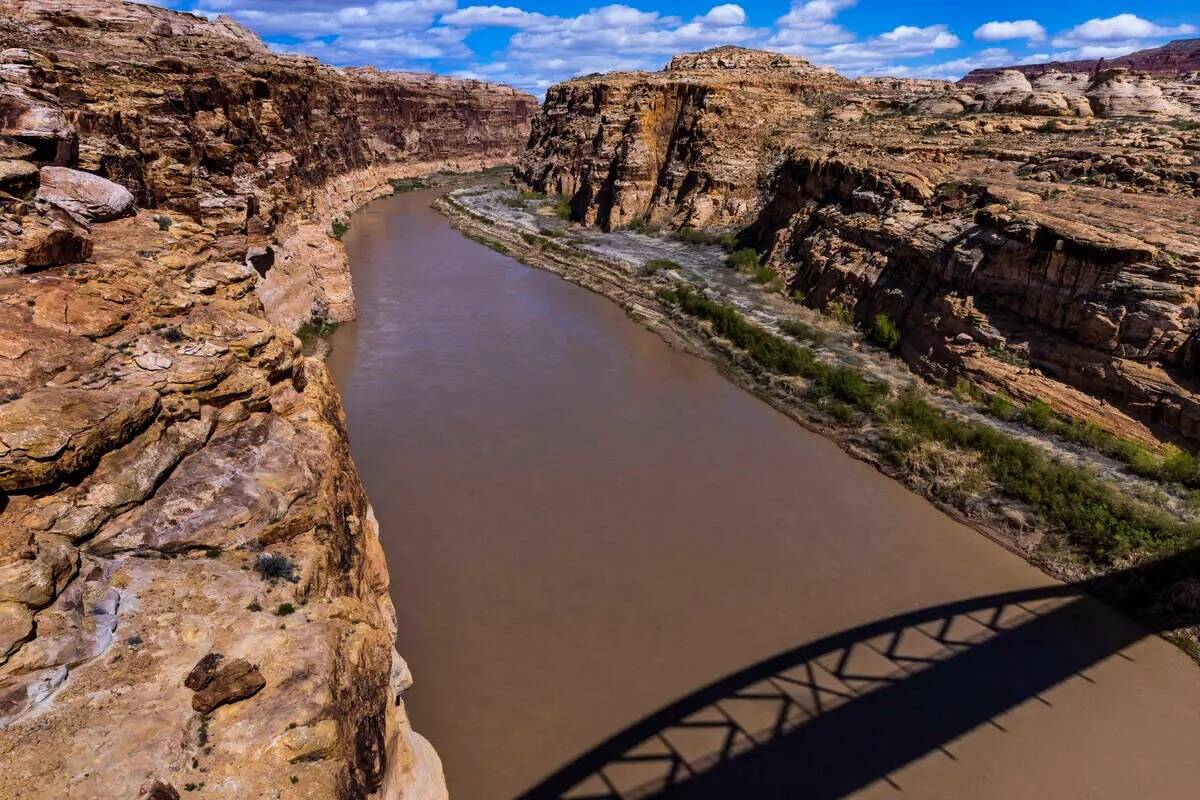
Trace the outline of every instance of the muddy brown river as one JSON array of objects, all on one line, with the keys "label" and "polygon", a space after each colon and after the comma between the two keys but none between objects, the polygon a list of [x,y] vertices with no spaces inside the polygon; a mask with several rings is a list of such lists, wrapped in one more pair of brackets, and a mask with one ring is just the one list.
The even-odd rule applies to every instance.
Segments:
[{"label": "muddy brown river", "polygon": [[348,414],[352,450],[380,523],[399,623],[398,646],[417,678],[406,698],[414,725],[441,753],[454,800],[550,797],[823,798],[1171,798],[1194,797],[1200,782],[1200,671],[1180,652],[1098,603],[1054,582],[1014,555],[724,380],[710,364],[672,349],[605,299],[466,240],[429,206],[432,190],[381,199],[356,215],[347,237],[360,318],[336,331],[329,361]]}]

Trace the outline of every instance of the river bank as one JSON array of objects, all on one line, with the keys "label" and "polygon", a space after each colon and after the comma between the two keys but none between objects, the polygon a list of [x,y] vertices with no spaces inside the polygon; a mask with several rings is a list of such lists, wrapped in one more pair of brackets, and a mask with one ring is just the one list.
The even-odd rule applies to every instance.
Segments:
[{"label": "river bank", "polygon": [[[1194,545],[1195,508],[1184,488],[1131,476],[1126,465],[1077,442],[1035,430],[1016,413],[998,414],[990,403],[970,392],[948,392],[924,383],[883,348],[873,347],[853,327],[799,306],[727,268],[721,249],[627,231],[605,233],[566,224],[555,216],[553,201],[508,189],[460,190],[440,200],[437,206],[465,233],[535,267],[546,269],[615,301],[627,314],[674,345],[714,362],[728,378],[804,425],[836,441],[846,451],[915,490],[954,516],[1063,581],[1093,581],[1092,590],[1140,617],[1195,657],[1197,652],[1197,591],[1193,556],[1176,559],[1151,578],[1109,579],[1127,569]],[[993,436],[1007,452],[1015,450],[1023,460],[1085,485],[1068,487],[1082,507],[1097,501],[1109,509],[1099,524],[1122,530],[1128,520],[1189,541],[1155,553],[1147,546],[1116,550],[1107,543],[1090,550],[1072,537],[1071,526],[1046,518],[1043,507],[1012,491],[988,469],[987,454],[954,444],[965,436]],[[747,327],[751,339],[765,333],[768,345],[794,349],[817,366],[782,369],[756,356],[712,318],[722,304]],[[714,304],[706,310],[680,301],[678,287],[688,285]],[[927,436],[929,414],[955,422],[953,432]],[[844,379],[854,385],[830,388],[830,382]]]}]

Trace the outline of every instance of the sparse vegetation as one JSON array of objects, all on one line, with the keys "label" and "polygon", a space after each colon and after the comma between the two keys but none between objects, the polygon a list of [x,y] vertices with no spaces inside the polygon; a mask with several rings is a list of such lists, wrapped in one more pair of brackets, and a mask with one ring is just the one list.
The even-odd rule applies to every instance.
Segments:
[{"label": "sparse vegetation", "polygon": [[275,611],[276,616],[285,616],[293,614],[296,610],[294,605],[288,601],[280,604]]},{"label": "sparse vegetation", "polygon": [[752,248],[741,248],[730,253],[726,260],[726,264],[730,267],[742,272],[751,273],[758,269],[761,265],[757,251]]},{"label": "sparse vegetation", "polygon": [[264,580],[273,581],[282,580],[294,583],[299,580],[294,563],[287,556],[280,554],[260,553],[255,562],[254,569]]},{"label": "sparse vegetation", "polygon": [[548,196],[543,193],[535,191],[522,189],[519,194],[523,200],[545,200]]},{"label": "sparse vegetation", "polygon": [[901,332],[892,320],[885,314],[880,313],[874,317],[869,337],[874,343],[888,350],[895,350],[901,342]]},{"label": "sparse vegetation", "polygon": [[736,248],[737,238],[736,234],[729,232],[708,231],[688,226],[685,226],[670,233],[673,239],[692,244],[719,246],[726,250],[731,252]]},{"label": "sparse vegetation", "polygon": [[315,315],[308,321],[302,324],[296,331],[296,336],[301,340],[303,347],[308,348],[317,340],[327,336],[337,329],[338,323],[329,319],[322,315]]},{"label": "sparse vegetation", "polygon": [[572,216],[572,210],[570,202],[567,198],[560,198],[553,206],[554,214],[560,219],[567,221],[571,220]]},{"label": "sparse vegetation", "polygon": [[804,322],[796,320],[785,319],[780,321],[779,326],[786,334],[798,340],[810,342],[817,345],[824,343],[826,339],[826,334],[822,331],[814,326]]},{"label": "sparse vegetation", "polygon": [[170,217],[163,215],[154,216],[154,220],[157,224],[160,231],[168,231],[172,226],[172,221]]},{"label": "sparse vegetation", "polygon": [[843,324],[851,324],[853,319],[853,313],[851,307],[842,301],[833,301],[826,306],[825,313],[830,317],[836,321]]},{"label": "sparse vegetation", "polygon": [[398,194],[416,190],[426,188],[426,184],[421,178],[409,178],[405,179],[397,178],[393,178],[388,181],[392,188],[394,194]]},{"label": "sparse vegetation", "polygon": [[645,274],[652,275],[663,270],[673,270],[682,271],[682,266],[676,262],[668,259],[651,259],[645,263],[643,270]]},{"label": "sparse vegetation", "polygon": [[888,415],[901,426],[892,435],[893,449],[903,450],[919,439],[935,440],[957,448],[973,450],[982,455],[990,475],[1005,494],[1032,505],[1054,530],[1065,537],[1079,555],[1094,563],[1106,565],[1133,554],[1160,554],[1174,551],[1200,540],[1200,527],[1177,520],[1166,513],[1124,497],[1085,469],[1052,461],[1041,449],[984,424],[950,417],[911,390],[888,405]]},{"label": "sparse vegetation", "polygon": [[349,229],[349,223],[343,220],[334,220],[331,225],[331,234],[336,240],[341,240],[345,234]]}]

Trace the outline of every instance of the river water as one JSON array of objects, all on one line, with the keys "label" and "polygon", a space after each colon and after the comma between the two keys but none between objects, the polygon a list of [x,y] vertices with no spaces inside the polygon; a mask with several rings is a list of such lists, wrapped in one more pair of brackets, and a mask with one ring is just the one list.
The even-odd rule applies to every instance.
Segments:
[{"label": "river water", "polygon": [[[1094,601],[1022,596],[962,606],[970,598],[1032,589],[1061,594],[1062,588],[1020,559],[724,380],[710,364],[671,349],[598,296],[469,241],[429,207],[432,190],[381,199],[356,215],[347,238],[360,318],[336,331],[329,363],[348,414],[352,450],[380,523],[399,623],[398,646],[417,678],[406,698],[414,724],[440,751],[454,800],[555,796],[568,784],[650,786],[664,761],[611,759],[624,745],[593,749],[636,722],[641,754],[677,753],[683,774],[699,773],[670,797],[945,797],[1168,798],[1193,796],[1200,784],[1200,672],[1181,653]],[[803,649],[814,640],[899,615],[899,621],[851,638],[852,657]],[[889,647],[891,627],[905,628],[902,647]],[[769,723],[780,707],[787,725]]]}]

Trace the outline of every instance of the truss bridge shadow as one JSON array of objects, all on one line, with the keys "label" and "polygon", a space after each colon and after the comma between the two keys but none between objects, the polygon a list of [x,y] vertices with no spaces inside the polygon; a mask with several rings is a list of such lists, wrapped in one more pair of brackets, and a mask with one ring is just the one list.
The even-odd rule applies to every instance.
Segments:
[{"label": "truss bridge shadow", "polygon": [[1106,609],[1091,593],[1147,592],[1195,572],[1200,548],[1102,579],[971,598],[882,619],[805,644],[733,673],[647,716],[588,751],[520,796],[519,800],[590,800],[747,798],[820,800],[842,797],[866,787],[982,725],[1000,726],[995,717],[1072,678],[1091,681],[1085,671],[1153,633],[1199,622],[1196,609],[1171,611],[1150,628]]}]

